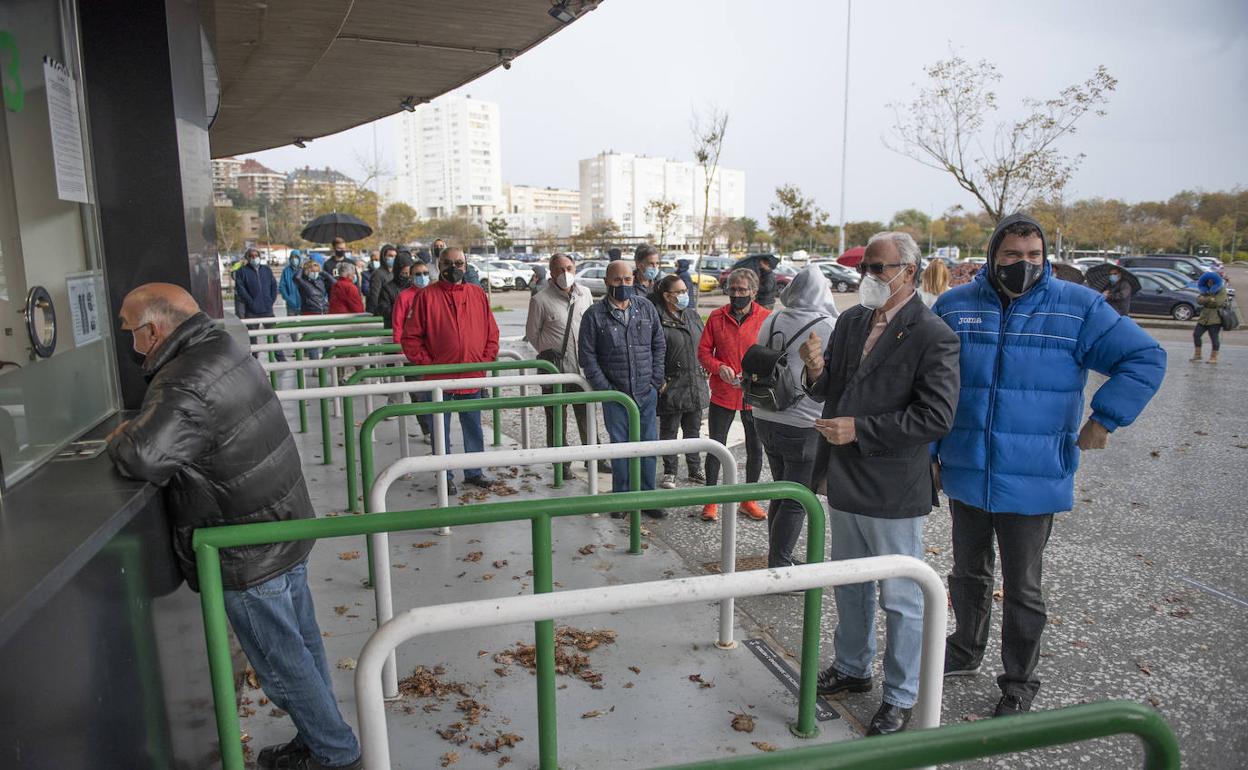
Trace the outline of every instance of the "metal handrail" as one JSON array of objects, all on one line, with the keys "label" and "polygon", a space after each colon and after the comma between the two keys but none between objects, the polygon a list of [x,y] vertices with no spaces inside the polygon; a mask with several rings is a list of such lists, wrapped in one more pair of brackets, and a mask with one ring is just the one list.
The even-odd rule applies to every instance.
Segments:
[{"label": "metal handrail", "polygon": [[[338,321],[349,322],[361,319],[372,319],[379,318],[366,313],[346,313],[344,314],[318,314],[314,316],[298,316],[297,318],[315,319],[319,323]],[[289,316],[271,316],[258,318],[254,317],[236,319],[246,326],[261,324],[298,324]]]},{"label": "metal handrail", "polygon": [[[763,595],[805,589],[804,638],[812,628],[817,645],[819,596],[823,587],[898,578],[913,579],[919,586],[924,596],[924,637],[916,721],[921,728],[939,724],[946,611],[944,583],[932,568],[913,556],[889,555],[770,569],[596,588],[452,603],[410,610],[399,615],[372,634],[359,656],[355,677],[356,701],[364,766],[369,770],[391,767],[381,677],[389,653],[402,642],[422,635],[534,621],[537,644],[539,767],[543,770],[556,770],[558,766],[554,700],[555,678],[553,619],[719,600],[740,595]],[[814,729],[814,681],[818,657],[808,663],[804,641],[799,702],[799,730],[804,717]]]},{"label": "metal handrail", "polygon": [[[435,509],[199,528],[192,537],[204,624],[222,764],[228,770],[243,770],[243,761],[221,572],[220,549],[299,540],[351,536],[456,525],[468,525],[527,519],[544,520],[545,542],[534,542],[536,584],[538,554],[550,552],[550,518],[638,509],[736,502],[751,499],[790,499],[799,502],[818,525],[809,532],[808,552],[816,539],[822,551],[824,518],[822,505],[808,488],[791,482],[769,483],[621,493],[606,495],[468,505],[446,510]],[[818,733],[815,717],[815,693],[818,659],[820,605],[823,592],[811,588],[805,598],[798,723],[789,729],[804,738]],[[539,655],[553,664],[553,622],[539,620]],[[539,709],[554,709],[554,690],[539,696]],[[939,606],[928,607],[928,612],[938,612],[942,630],[945,616],[943,590]],[[943,646],[943,633],[938,635]]]},{"label": "metal handrail", "polygon": [[[506,463],[521,466],[540,464],[543,460],[580,459],[629,459],[631,491],[639,491],[640,457],[661,454],[672,454],[701,451],[717,455],[723,464],[725,485],[735,485],[737,481],[736,463],[730,451],[720,442],[706,438],[624,443],[583,447],[573,455],[566,446],[536,450],[513,450],[501,453]],[[386,512],[385,499],[390,486],[405,474],[445,467],[455,468],[469,467],[470,457],[464,454],[436,457],[404,458],[387,467],[377,479],[378,489],[369,491],[367,512]],[[385,623],[394,615],[389,573],[389,546],[387,533],[378,533],[367,537],[370,563],[370,581],[373,586],[378,625]],[[720,606],[720,648],[732,649],[732,600],[728,599]],[[642,554],[640,535],[640,511],[630,511],[630,555]],[[392,655],[384,675],[387,698],[397,696],[397,675]],[[726,504],[723,528],[735,527],[736,502]],[[618,393],[630,402],[630,436],[636,426],[637,407],[626,394],[610,391],[599,391],[595,393]],[[723,573],[735,572],[735,554],[721,554]],[[816,561],[823,561],[821,543]]]},{"label": "metal handrail", "polygon": [[356,331],[364,329],[374,329],[381,328],[384,324],[383,320],[370,321],[363,318],[358,321],[317,324],[311,323],[284,325],[275,324],[265,328],[248,328],[246,331],[249,337],[271,337],[280,334],[297,334],[334,331]]},{"label": "metal handrail", "polygon": [[930,730],[907,731],[888,736],[869,737],[862,740],[796,748],[766,754],[727,758],[671,766],[657,770],[859,770],[895,770],[958,762],[1124,734],[1134,734],[1142,740],[1146,770],[1179,770],[1181,759],[1179,745],[1169,725],[1156,711],[1137,703],[1125,701],[1106,701],[1018,715],[1013,717],[949,725]]},{"label": "metal handrail", "polygon": [[317,337],[316,334],[334,335],[333,331],[304,335],[300,341],[281,341],[273,343],[250,344],[249,349],[251,353],[303,350],[353,346],[372,344],[383,344],[389,342],[393,339],[391,334],[379,335],[366,332],[350,332],[342,333],[343,336]]}]

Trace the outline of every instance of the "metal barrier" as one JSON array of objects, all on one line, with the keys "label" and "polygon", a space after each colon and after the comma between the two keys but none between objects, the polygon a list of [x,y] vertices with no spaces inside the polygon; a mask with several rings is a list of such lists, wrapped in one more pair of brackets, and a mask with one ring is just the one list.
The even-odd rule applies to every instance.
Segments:
[{"label": "metal barrier", "polygon": [[334,331],[356,331],[364,329],[378,329],[383,327],[383,320],[369,321],[362,319],[358,322],[351,323],[321,324],[292,324],[288,325],[274,324],[266,328],[250,328],[246,330],[249,337],[272,337],[278,334],[297,334]]},{"label": "metal barrier", "polygon": [[931,567],[914,557],[891,555],[718,575],[454,603],[410,610],[392,619],[370,637],[360,654],[354,679],[364,765],[369,770],[391,767],[381,677],[386,659],[398,644],[421,635],[534,621],[537,651],[539,767],[546,770],[558,769],[556,725],[553,619],[719,600],[740,595],[761,595],[806,589],[798,725],[792,730],[801,737],[811,737],[818,732],[814,720],[814,680],[817,673],[817,648],[812,660],[807,661],[806,631],[813,631],[814,645],[818,645],[819,599],[823,587],[906,577],[918,583],[924,597],[924,640],[916,721],[921,729],[939,724],[946,612],[944,583]]},{"label": "metal barrier", "polygon": [[[550,574],[539,575],[537,555],[551,552],[550,520],[557,517],[671,506],[683,506],[735,502],[752,499],[791,499],[800,502],[819,527],[811,527],[810,536],[823,550],[823,508],[809,489],[789,481],[764,484],[726,485],[675,490],[655,490],[607,495],[469,505],[447,510],[435,509],[200,528],[195,531],[193,539],[222,764],[226,770],[243,770],[243,761],[221,574],[220,549],[307,539],[316,539],[527,519],[539,521],[534,539],[534,584],[554,585]],[[803,738],[817,734],[814,703],[818,661],[819,623],[822,592],[812,588],[805,596],[798,724],[789,729]],[[554,629],[551,620],[537,622],[539,659],[553,667]],[[927,608],[928,617],[940,619],[938,641],[943,646],[945,599],[939,578],[935,578],[941,599]],[[539,689],[539,710],[553,715],[554,690],[553,686]],[[934,662],[938,687],[941,660]]]},{"label": "metal barrier", "polygon": [[[735,485],[737,480],[736,464],[730,451],[722,444],[711,439],[700,438],[679,440],[593,445],[576,454],[577,458],[586,457],[592,460],[625,458],[629,459],[630,485],[634,492],[638,491],[640,476],[640,457],[660,452],[665,453],[699,451],[716,454],[724,465],[725,485]],[[385,499],[390,486],[403,475],[449,466],[453,468],[469,467],[470,455],[458,454],[440,457],[404,458],[388,466],[377,479],[377,486],[369,491],[367,512],[386,512]],[[386,532],[368,536],[368,550],[370,562],[370,582],[373,586],[378,627],[393,617],[393,603],[389,572],[389,544]],[[557,459],[572,457],[566,446],[534,450],[514,450],[502,453],[510,462],[521,466],[539,464],[553,457]],[[719,647],[731,649],[733,603],[730,599],[721,604]],[[630,555],[642,554],[640,535],[640,510],[629,511]],[[397,697],[397,676],[392,654],[383,675],[387,697]],[[534,550],[534,576],[538,574],[537,559],[543,559],[543,575],[551,574],[548,547],[541,556]],[[728,531],[730,519],[735,519],[736,502],[729,502],[725,507],[724,532]],[[735,571],[735,555],[731,558],[723,557],[723,570],[725,574]],[[636,404],[625,394],[609,391],[598,393],[617,393],[631,403],[630,422],[637,411]],[[534,529],[533,537],[535,544],[541,536],[549,541],[550,533],[539,533]],[[816,561],[823,561],[822,543],[820,539]],[[725,619],[727,623],[727,644],[723,644]],[[536,529],[538,522],[534,518],[532,526]],[[808,557],[814,552],[808,547]],[[544,590],[554,590],[549,584]],[[373,567],[374,558],[379,568]]]},{"label": "metal barrier", "polygon": [[856,770],[863,768],[894,770],[957,762],[1123,734],[1134,734],[1142,740],[1146,770],[1179,770],[1181,758],[1178,742],[1168,724],[1157,712],[1141,704],[1124,701],[1107,701],[1019,715],[1014,717],[950,725],[930,730],[916,730],[846,742],[797,748],[759,755],[726,758],[668,767],[662,770]]},{"label": "metal barrier", "polygon": [[357,321],[361,319],[379,319],[379,317],[364,313],[347,313],[343,314],[318,314],[314,316],[274,316],[257,318],[253,317],[236,319],[246,326],[261,324],[275,324],[284,323],[295,324],[301,322],[294,319],[309,319],[310,323],[314,318],[316,323],[321,323],[338,321],[347,322]]},{"label": "metal barrier", "polygon": [[[369,344],[383,344],[392,341],[392,335],[388,334],[382,335],[372,334],[366,332],[346,332],[342,333],[326,332],[307,334],[299,341],[288,341],[284,342],[251,344],[248,349],[253,353],[302,350],[354,346]],[[342,336],[328,336],[322,337],[318,335],[338,335]],[[384,331],[380,329],[375,331]]]}]

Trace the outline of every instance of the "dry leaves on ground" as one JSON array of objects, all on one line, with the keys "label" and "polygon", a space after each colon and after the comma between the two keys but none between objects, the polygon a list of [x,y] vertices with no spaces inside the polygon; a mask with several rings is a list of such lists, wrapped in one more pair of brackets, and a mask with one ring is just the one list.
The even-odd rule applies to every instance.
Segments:
[{"label": "dry leaves on ground", "polygon": [[1144,674],[1148,676],[1152,675],[1151,665],[1143,660],[1137,660],[1136,663],[1137,668]]},{"label": "dry leaves on ground", "polygon": [[733,714],[733,718],[731,724],[734,730],[741,732],[752,732],[755,727],[754,716],[743,712],[728,712]]},{"label": "dry leaves on ground", "polygon": [[469,562],[479,562],[483,555],[483,551],[472,551],[463,557],[460,561]]},{"label": "dry leaves on ground", "polygon": [[441,763],[441,767],[447,767],[458,762],[460,758],[458,752],[451,751],[440,756]]},{"label": "dry leaves on ground", "polygon": [[765,741],[755,741],[750,744],[762,752],[773,752],[778,750],[778,747]]},{"label": "dry leaves on ground", "polygon": [[597,545],[590,543],[578,548],[578,553],[587,556],[593,554],[596,550]]},{"label": "dry leaves on ground", "polygon": [[346,561],[358,559],[361,555],[359,550],[353,550],[349,551],[341,552],[337,555],[340,560]]},{"label": "dry leaves on ground", "polygon": [[715,685],[713,681],[705,681],[700,674],[692,674],[687,677],[689,681],[699,684],[699,689],[709,689],[714,687]]},{"label": "dry leaves on ground", "polygon": [[349,607],[344,605],[340,605],[333,608],[335,613],[340,616],[344,615],[349,609]]},{"label": "dry leaves on ground", "polygon": [[458,682],[444,682],[439,678],[446,673],[442,666],[436,666],[431,669],[421,666],[417,666],[411,675],[399,681],[399,692],[404,695],[414,695],[418,697],[433,697],[444,698],[452,693],[468,697],[469,693],[466,684]]},{"label": "dry leaves on ground", "polygon": [[411,547],[415,549],[426,549],[436,545],[438,541],[422,541],[424,542],[414,543]]},{"label": "dry leaves on ground", "polygon": [[349,657],[345,657],[338,660],[335,666],[339,669],[346,670],[355,670],[357,667],[357,663],[356,659]]}]

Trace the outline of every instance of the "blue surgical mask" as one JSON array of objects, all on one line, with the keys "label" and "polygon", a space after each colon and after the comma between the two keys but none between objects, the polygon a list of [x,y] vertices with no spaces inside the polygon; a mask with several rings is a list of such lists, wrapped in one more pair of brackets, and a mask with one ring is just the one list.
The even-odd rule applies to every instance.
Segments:
[{"label": "blue surgical mask", "polygon": [[429,283],[429,277],[428,273],[422,273],[414,276],[412,280],[414,285],[421,288],[426,287]]},{"label": "blue surgical mask", "polygon": [[1120,276],[1117,274],[1109,274],[1109,280],[1110,284],[1116,284],[1119,282]]},{"label": "blue surgical mask", "polygon": [[384,257],[384,263],[387,268],[393,267],[395,261],[395,257]]},{"label": "blue surgical mask", "polygon": [[677,296],[676,300],[676,304],[679,309],[686,309],[689,305],[689,293],[682,293]]},{"label": "blue surgical mask", "polygon": [[659,276],[659,268],[651,266],[646,268],[643,273],[645,279],[651,281],[655,279]]},{"label": "blue surgical mask", "polygon": [[370,260],[370,267],[373,269],[377,269],[380,267],[380,263],[377,259]]},{"label": "blue surgical mask", "polygon": [[299,257],[289,257],[289,264],[293,267],[299,267],[301,261]]}]

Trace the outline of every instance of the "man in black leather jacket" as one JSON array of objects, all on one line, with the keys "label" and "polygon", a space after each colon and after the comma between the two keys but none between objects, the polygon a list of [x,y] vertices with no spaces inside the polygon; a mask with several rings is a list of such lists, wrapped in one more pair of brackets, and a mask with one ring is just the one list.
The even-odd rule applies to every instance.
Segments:
[{"label": "man in black leather jacket", "polygon": [[[260,365],[207,316],[183,288],[170,284],[143,284],[125,297],[120,314],[123,330],[129,332],[149,386],[139,412],[110,435],[107,450],[121,473],[162,486],[173,529],[174,548],[182,571],[192,588],[198,590],[192,534],[201,527],[314,518],[299,455],[281,407]],[[307,540],[221,550],[220,558],[227,616],[270,701],[290,715],[299,732],[291,742],[261,750],[259,766],[291,768],[360,767],[360,748],[352,730],[343,719],[334,698],[322,640],[306,578],[306,560],[314,542]]]}]

